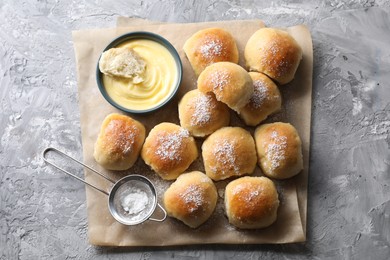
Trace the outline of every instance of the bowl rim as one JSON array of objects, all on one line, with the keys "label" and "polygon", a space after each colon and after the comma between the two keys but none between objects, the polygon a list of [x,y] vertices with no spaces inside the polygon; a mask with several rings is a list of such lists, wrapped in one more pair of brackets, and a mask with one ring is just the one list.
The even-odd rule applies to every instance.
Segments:
[{"label": "bowl rim", "polygon": [[[175,47],[165,38],[158,34],[147,31],[133,31],[121,35],[117,37],[113,40],[104,48],[99,57],[97,62],[96,71],[96,79],[98,87],[105,100],[113,106],[118,109],[124,112],[138,114],[153,112],[161,108],[171,101],[176,94],[181,84],[183,76],[183,68],[181,59],[179,54]],[[166,48],[171,54],[175,61],[178,72],[177,81],[176,85],[170,95],[162,102],[158,105],[147,109],[139,110],[130,109],[120,105],[111,98],[106,91],[103,83],[102,78],[103,73],[100,71],[99,66],[100,59],[103,52],[115,47],[125,42],[134,39],[146,39],[154,41],[160,44]]]}]

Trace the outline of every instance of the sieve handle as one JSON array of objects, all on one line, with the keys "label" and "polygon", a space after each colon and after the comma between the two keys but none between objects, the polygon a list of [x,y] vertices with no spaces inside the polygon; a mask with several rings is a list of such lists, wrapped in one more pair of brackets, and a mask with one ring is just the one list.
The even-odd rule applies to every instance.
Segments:
[{"label": "sieve handle", "polygon": [[159,219],[151,218],[148,219],[150,220],[158,222],[161,222],[165,220],[167,216],[167,213],[165,209],[158,203],[157,204],[157,205],[163,213],[164,214],[163,218]]},{"label": "sieve handle", "polygon": [[59,170],[76,179],[93,188],[107,195],[109,195],[109,193],[87,182],[83,179],[69,172],[55,164],[51,162],[46,158],[46,154],[50,151],[56,152],[57,153],[71,160],[95,173],[114,184],[115,182],[109,178],[102,174],[85,164],[61,151],[57,149],[52,147],[48,147],[43,151],[42,156],[43,159],[46,163],[51,165]]}]

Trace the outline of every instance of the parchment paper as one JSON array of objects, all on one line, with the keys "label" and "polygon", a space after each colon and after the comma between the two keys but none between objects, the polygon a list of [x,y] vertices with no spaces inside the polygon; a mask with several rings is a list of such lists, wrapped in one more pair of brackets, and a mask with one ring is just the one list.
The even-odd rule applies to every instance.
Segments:
[{"label": "parchment paper", "polygon": [[[88,236],[91,244],[105,246],[161,246],[191,244],[208,244],[212,243],[229,244],[291,243],[305,241],[306,225],[307,185],[309,161],[312,73],[312,45],[310,33],[304,25],[287,28],[303,48],[303,58],[293,82],[280,87],[283,98],[283,110],[266,121],[270,122],[277,121],[290,122],[296,127],[301,137],[303,146],[304,170],[294,178],[282,181],[275,181],[281,201],[276,222],[268,228],[246,231],[236,229],[229,224],[224,214],[223,200],[224,188],[229,181],[216,182],[219,195],[218,205],[214,213],[208,221],[197,229],[192,229],[171,217],[162,222],[147,221],[137,226],[126,226],[116,222],[109,212],[107,196],[86,186],[88,221]],[[144,124],[148,133],[156,124],[167,121],[179,124],[177,109],[178,102],[185,93],[196,87],[196,78],[182,48],[184,41],[201,28],[220,27],[229,31],[236,40],[240,53],[240,64],[244,66],[243,53],[244,47],[248,39],[255,31],[264,26],[261,20],[230,21],[203,23],[171,24],[128,18],[119,18],[117,28],[74,31],[73,38],[77,65],[79,98],[84,162],[114,179],[118,179],[129,174],[142,174],[152,180],[156,187],[160,204],[163,193],[172,182],[162,180],[139,158],[134,167],[127,171],[120,172],[106,171],[93,160],[93,148],[102,122],[106,115],[113,112],[120,112],[110,105],[101,95],[96,84],[95,73],[98,58],[105,46],[117,36],[132,31],[150,31],[161,35],[171,42],[179,53],[183,64],[183,81],[175,98],[168,105],[153,113],[145,115],[129,114]],[[86,170],[85,175],[86,180],[109,191],[111,186],[107,181]],[[253,134],[254,129],[245,126],[235,113],[231,111],[231,125],[244,127]],[[204,171],[202,159],[200,155],[187,171],[196,170]],[[254,175],[261,175],[261,170],[257,167]],[[153,216],[157,218],[162,215],[158,210]],[[203,140],[197,139],[199,151]]]}]

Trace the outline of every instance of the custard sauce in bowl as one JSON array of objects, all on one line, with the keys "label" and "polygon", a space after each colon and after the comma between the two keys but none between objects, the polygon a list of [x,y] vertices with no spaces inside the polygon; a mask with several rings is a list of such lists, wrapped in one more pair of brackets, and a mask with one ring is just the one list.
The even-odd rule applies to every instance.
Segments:
[{"label": "custard sauce in bowl", "polygon": [[98,64],[97,69],[97,80],[100,91],[106,100],[115,107],[125,112],[136,113],[145,113],[154,111],[167,103],[172,99],[181,83],[182,75],[182,66],[180,58],[176,50],[167,40],[160,36],[149,32],[133,32],[121,36],[116,39],[107,46],[104,51],[114,48],[131,48],[141,57],[146,64],[142,82],[134,83],[131,79],[102,74]]}]

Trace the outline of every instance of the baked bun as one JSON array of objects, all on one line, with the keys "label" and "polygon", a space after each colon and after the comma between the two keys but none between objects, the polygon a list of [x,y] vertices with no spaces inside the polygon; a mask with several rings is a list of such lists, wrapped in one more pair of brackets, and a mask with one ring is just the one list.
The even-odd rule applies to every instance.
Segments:
[{"label": "baked bun", "polygon": [[238,111],[248,103],[254,89],[252,80],[247,71],[237,64],[229,62],[218,62],[207,67],[199,76],[197,84],[199,91],[206,93],[213,92],[215,95],[217,100],[227,104],[232,110]]},{"label": "baked bun", "polygon": [[202,146],[202,155],[206,174],[212,179],[216,181],[225,179],[234,176],[239,176],[253,173],[256,166],[257,159],[256,154],[255,144],[253,139],[249,132],[239,127],[223,127],[212,134],[205,140]]},{"label": "baked bun", "polygon": [[294,77],[295,73],[302,58],[302,49],[293,37],[287,32],[279,29],[269,28],[262,28],[254,33],[249,39],[246,45],[244,53],[246,62],[246,65],[250,71],[257,71],[265,74],[274,80],[281,84],[285,84],[291,81]]},{"label": "baked bun", "polygon": [[212,180],[203,173],[198,171],[192,171],[194,172],[185,173],[179,176],[175,182],[168,188],[164,194],[164,206],[169,216],[173,217],[181,221],[188,226],[192,228],[197,228],[207,220],[212,214],[216,206],[218,196],[216,188]]},{"label": "baked bun", "polygon": [[271,180],[266,177],[253,177],[245,176],[247,177],[242,177],[231,182],[226,186],[225,193],[225,206],[226,214],[231,224],[238,228],[245,229],[255,229],[267,227],[274,223],[277,217],[277,212],[279,205],[278,193],[274,184]]},{"label": "baked bun", "polygon": [[93,155],[97,163],[106,169],[111,170],[126,170],[132,167],[139,155],[143,143],[145,139],[145,127],[139,122],[131,118],[132,117],[114,113],[107,116],[102,123],[101,129],[94,147],[94,151]]},{"label": "baked bun", "polygon": [[298,174],[303,168],[302,150],[300,138],[295,128],[290,123],[275,122],[277,123],[266,124],[259,126],[255,131],[255,139],[258,158],[258,163],[265,175],[277,179],[286,179]]},{"label": "baked bun", "polygon": [[280,110],[281,108],[281,95],[279,90],[276,84],[264,74],[255,72],[250,72],[249,74],[252,78],[254,87],[254,91],[250,99],[248,104],[240,110],[239,116],[243,119],[246,124],[250,126],[255,126],[264,120],[270,115]]},{"label": "baked bun", "polygon": [[99,62],[99,68],[101,72],[107,75],[111,76],[122,77],[132,79],[133,83],[139,83],[144,81],[144,73],[146,66],[145,62],[132,48],[124,47],[122,48],[112,48],[102,53]]},{"label": "baked bun", "polygon": [[178,106],[180,125],[189,131],[193,136],[202,137],[209,135],[218,129],[229,124],[230,120],[230,112],[228,107],[224,104],[216,100],[214,94],[210,93],[205,94],[196,89],[186,93],[180,101]]},{"label": "baked bun", "polygon": [[184,44],[183,49],[196,75],[198,75],[208,66],[214,63],[224,61],[238,63],[239,55],[237,47],[234,39],[230,33],[220,28],[207,28],[199,31],[190,37]]},{"label": "baked bun", "polygon": [[146,139],[141,152],[141,155],[146,164],[150,166],[162,179],[169,180],[175,179],[188,168],[193,161],[198,157],[198,150],[194,139],[187,130],[173,123],[160,123],[152,129]]}]

